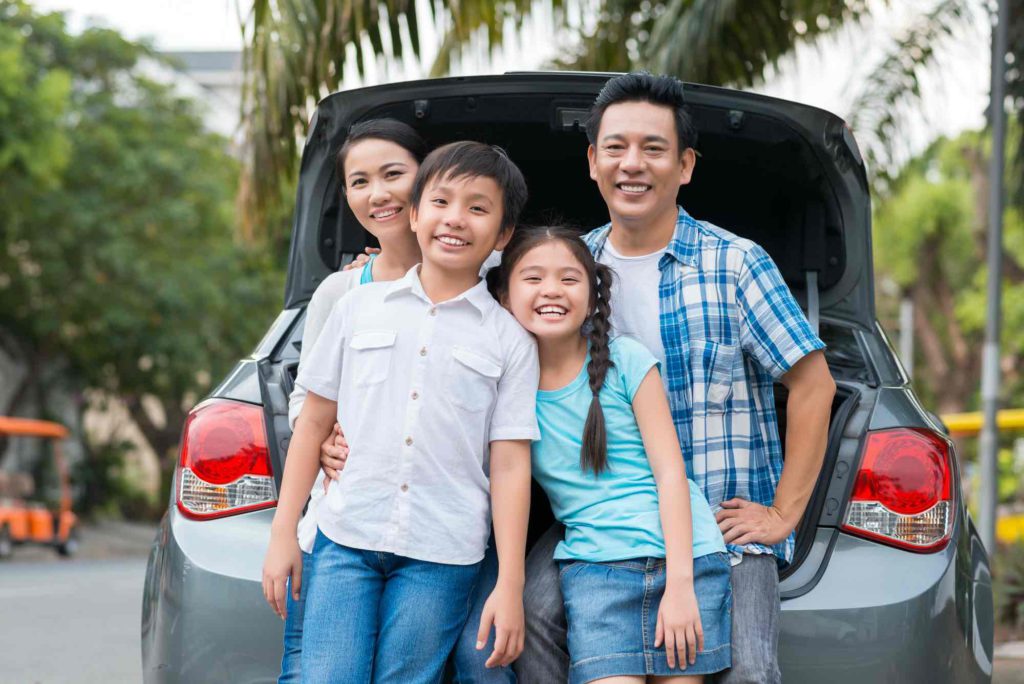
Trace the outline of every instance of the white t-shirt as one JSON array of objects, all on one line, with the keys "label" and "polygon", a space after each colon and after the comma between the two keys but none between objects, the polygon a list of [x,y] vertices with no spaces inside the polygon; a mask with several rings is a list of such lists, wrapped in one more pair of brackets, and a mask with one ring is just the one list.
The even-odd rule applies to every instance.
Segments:
[{"label": "white t-shirt", "polygon": [[599,261],[613,269],[615,276],[612,287],[611,320],[614,335],[627,335],[642,343],[658,360],[662,368],[666,368],[666,356],[660,329],[659,287],[661,276],[658,266],[660,260],[666,249],[640,256],[623,256],[616,251],[610,238],[605,243]]},{"label": "white t-shirt", "polygon": [[[300,369],[306,362],[324,326],[335,303],[360,283],[365,266],[345,271],[341,271],[330,274],[316,289],[307,308],[300,354]],[[325,494],[323,484],[326,476],[320,468],[311,492],[309,504],[297,527],[298,542],[301,550],[307,553],[311,553],[315,540],[317,527],[315,511]],[[297,382],[289,398],[289,427],[294,430],[295,423],[306,397],[307,389]]]},{"label": "white t-shirt", "polygon": [[400,280],[359,286],[336,303],[311,353],[300,369],[298,382],[312,392],[338,402],[337,418],[349,443],[349,456],[339,479],[331,483],[323,504],[315,509],[319,530],[334,542],[354,548],[385,552],[431,562],[466,565],[482,560],[490,532],[489,446],[492,441],[539,439],[535,408],[539,369],[535,340],[489,294],[483,281],[453,299],[436,305],[425,295],[415,266]]}]

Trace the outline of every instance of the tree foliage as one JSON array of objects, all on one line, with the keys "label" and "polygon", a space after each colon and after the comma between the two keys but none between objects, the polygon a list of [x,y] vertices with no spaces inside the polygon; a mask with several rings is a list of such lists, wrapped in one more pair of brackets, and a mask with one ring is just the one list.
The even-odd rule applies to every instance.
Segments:
[{"label": "tree foliage", "polygon": [[[227,153],[227,141],[204,130],[196,105],[150,77],[156,58],[147,46],[129,42],[111,30],[90,28],[79,35],[68,34],[61,14],[38,15],[22,2],[1,2],[0,10],[0,106],[0,231],[4,247],[0,255],[0,324],[27,340],[33,364],[63,358],[83,387],[102,389],[121,396],[161,457],[178,441],[184,410],[257,341],[278,308],[283,277],[258,246],[240,246],[234,242],[234,200],[239,166]],[[158,400],[160,411],[144,410],[142,398],[148,395]]]}]

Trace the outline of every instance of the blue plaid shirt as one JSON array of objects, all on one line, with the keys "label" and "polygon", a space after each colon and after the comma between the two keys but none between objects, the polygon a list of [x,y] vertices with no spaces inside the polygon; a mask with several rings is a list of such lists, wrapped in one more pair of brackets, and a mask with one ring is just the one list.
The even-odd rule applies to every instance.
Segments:
[{"label": "blue plaid shirt", "polygon": [[[660,332],[666,355],[665,377],[673,419],[686,459],[687,474],[703,491],[714,512],[723,501],[737,497],[771,506],[783,466],[782,446],[777,427],[772,384],[804,356],[825,346],[813,331],[773,261],[761,246],[710,224],[695,220],[680,207],[676,230],[659,263]],[[771,547],[759,544],[727,545],[733,555],[773,553],[779,561],[791,561],[796,537],[792,533],[784,542]],[[608,224],[583,236],[595,257],[599,259],[612,225]]]}]

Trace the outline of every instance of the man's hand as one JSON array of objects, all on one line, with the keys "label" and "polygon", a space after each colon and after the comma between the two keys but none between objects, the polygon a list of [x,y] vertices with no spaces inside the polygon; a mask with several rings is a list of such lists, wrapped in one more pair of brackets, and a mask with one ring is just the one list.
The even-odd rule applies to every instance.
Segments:
[{"label": "man's hand", "polygon": [[525,636],[525,622],[521,587],[517,590],[509,586],[504,586],[499,582],[487,600],[483,609],[477,636],[476,650],[481,650],[485,647],[493,624],[495,631],[494,650],[485,663],[485,667],[506,666],[516,660],[523,651]]},{"label": "man's hand", "polygon": [[361,254],[356,256],[353,261],[343,267],[341,271],[346,271],[361,267],[369,261],[369,255],[380,253],[380,248],[366,247],[365,250],[365,254]]},{"label": "man's hand", "polygon": [[322,443],[320,451],[320,461],[322,469],[326,476],[324,483],[325,493],[331,480],[337,479],[340,475],[340,471],[344,469],[349,451],[347,442],[339,424],[335,423],[333,430],[326,440]]},{"label": "man's hand", "polygon": [[722,502],[722,508],[715,516],[726,543],[742,546],[751,543],[758,543],[766,545],[773,545],[782,542],[792,532],[796,525],[784,519],[779,510],[773,506],[769,507],[740,498],[735,498]]}]

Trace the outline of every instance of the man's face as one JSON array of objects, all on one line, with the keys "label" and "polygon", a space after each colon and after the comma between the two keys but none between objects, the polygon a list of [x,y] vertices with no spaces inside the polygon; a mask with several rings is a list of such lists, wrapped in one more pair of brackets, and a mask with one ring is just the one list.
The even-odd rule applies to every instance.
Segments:
[{"label": "man's face", "polygon": [[483,263],[493,250],[504,248],[513,231],[501,229],[504,208],[502,190],[493,179],[484,177],[435,178],[424,191],[418,205],[411,215],[411,225],[421,249],[424,261],[432,262],[448,270],[478,272]]},{"label": "man's face", "polygon": [[587,148],[591,179],[595,180],[611,214],[625,220],[643,221],[657,217],[674,208],[679,187],[690,181],[696,157],[692,149],[680,151],[673,112],[670,107],[643,102],[624,102],[609,106],[604,112],[595,144]]}]

